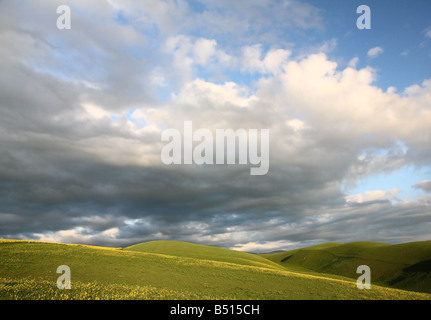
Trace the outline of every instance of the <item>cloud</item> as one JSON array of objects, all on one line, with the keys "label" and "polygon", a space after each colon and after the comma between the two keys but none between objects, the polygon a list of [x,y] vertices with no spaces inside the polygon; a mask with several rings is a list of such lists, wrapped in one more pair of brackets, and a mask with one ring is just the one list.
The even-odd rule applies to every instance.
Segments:
[{"label": "cloud", "polygon": [[[310,4],[295,0],[270,0],[249,2],[241,0],[236,2],[226,1],[178,1],[154,0],[148,1],[144,4],[138,4],[130,0],[110,0],[109,2],[115,10],[123,12],[127,16],[142,29],[151,29],[155,27],[167,37],[179,33],[178,30],[201,37],[216,37],[227,36],[235,38],[240,46],[252,39],[259,39],[263,41],[282,39],[285,30],[319,30],[323,28],[322,10]],[[274,24],[278,26],[276,32],[272,29],[270,34],[268,27]]]},{"label": "cloud", "polygon": [[359,63],[359,58],[357,57],[352,58],[349,62],[348,65],[351,68],[356,68],[358,63]]},{"label": "cloud", "polygon": [[383,48],[379,47],[375,47],[370,49],[369,50],[367,53],[368,56],[372,58],[374,58],[380,55],[384,52]]},{"label": "cloud", "polygon": [[400,53],[401,56],[405,56],[409,55],[409,52],[411,52],[407,49],[405,50]]},{"label": "cloud", "polygon": [[[426,166],[430,155],[431,99],[431,80],[425,80],[399,93],[381,90],[375,83],[376,73],[371,67],[358,68],[358,60],[354,58],[345,69],[325,53],[337,43],[332,41],[308,53],[279,41],[278,31],[268,36],[267,27],[274,24],[294,30],[322,30],[321,12],[312,6],[294,1],[266,1],[248,5],[243,2],[202,2],[202,10],[194,10],[188,1],[155,1],[145,5],[112,0],[100,6],[83,1],[75,3],[78,13],[68,34],[51,27],[52,2],[43,2],[18,11],[16,2],[1,2],[2,47],[0,57],[0,143],[0,237],[35,239],[118,246],[159,239],[176,239],[251,251],[273,250],[329,241],[369,240],[393,242],[426,238],[429,233],[429,202],[426,197],[407,203],[393,200],[400,196],[399,190],[386,190],[346,196],[343,186],[375,174],[390,172],[408,165]],[[248,167],[240,165],[166,166],[160,162],[161,132],[166,128],[183,129],[184,121],[192,120],[194,129],[254,128],[270,130],[270,171],[263,177],[250,176]],[[120,24],[116,18],[120,9],[127,23]],[[422,182],[416,185],[424,190],[428,184]]]},{"label": "cloud", "polygon": [[384,200],[392,200],[396,199],[396,195],[400,190],[396,189],[393,189],[389,190],[383,190],[367,191],[363,194],[359,194],[351,195],[346,196],[346,201],[349,202],[355,202],[360,203],[373,201]]},{"label": "cloud", "polygon": [[255,242],[250,242],[242,245],[238,245],[231,248],[234,250],[238,250],[241,251],[252,252],[256,251],[261,252],[269,252],[277,250],[283,250],[287,248],[291,248],[295,243],[283,240],[278,241],[266,242],[261,243]]},{"label": "cloud", "polygon": [[262,50],[261,45],[255,45],[253,46],[245,46],[243,49],[243,57],[242,59],[243,69],[252,72],[258,72],[264,74],[274,74],[280,72],[283,66],[287,62],[289,57],[291,54],[291,50],[279,49],[270,49],[262,59]]},{"label": "cloud", "polygon": [[431,190],[431,180],[424,180],[414,184],[414,188],[422,189],[423,191],[430,192]]},{"label": "cloud", "polygon": [[171,59],[173,68],[165,72],[169,75],[164,75],[165,78],[169,79],[173,82],[178,82],[181,84],[191,80],[196,76],[198,68],[206,68],[209,72],[216,73],[223,69],[229,68],[237,63],[237,59],[219,48],[216,40],[204,38],[195,38],[183,35],[176,35],[166,39],[163,48],[163,52],[172,57]]}]

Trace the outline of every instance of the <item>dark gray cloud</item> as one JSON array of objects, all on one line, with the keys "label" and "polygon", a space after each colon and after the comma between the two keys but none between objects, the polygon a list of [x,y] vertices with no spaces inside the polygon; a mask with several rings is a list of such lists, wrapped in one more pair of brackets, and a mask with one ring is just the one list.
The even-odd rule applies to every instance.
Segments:
[{"label": "dark gray cloud", "polygon": [[415,186],[412,187],[421,189],[427,192],[430,192],[431,190],[431,180],[423,180],[425,181],[421,181],[413,185]]}]

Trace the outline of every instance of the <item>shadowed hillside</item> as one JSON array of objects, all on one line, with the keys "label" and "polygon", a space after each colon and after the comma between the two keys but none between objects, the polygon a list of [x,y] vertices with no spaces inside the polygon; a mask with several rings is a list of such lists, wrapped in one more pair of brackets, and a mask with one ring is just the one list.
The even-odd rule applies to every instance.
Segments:
[{"label": "shadowed hillside", "polygon": [[393,245],[373,242],[356,242],[345,244],[330,243],[301,249],[297,249],[280,253],[259,255],[283,266],[289,270],[301,270],[305,272],[316,272],[343,276],[355,279],[359,276],[356,272],[356,268],[360,265],[368,265],[371,270],[372,283],[408,290],[431,293],[431,241],[424,241]]}]

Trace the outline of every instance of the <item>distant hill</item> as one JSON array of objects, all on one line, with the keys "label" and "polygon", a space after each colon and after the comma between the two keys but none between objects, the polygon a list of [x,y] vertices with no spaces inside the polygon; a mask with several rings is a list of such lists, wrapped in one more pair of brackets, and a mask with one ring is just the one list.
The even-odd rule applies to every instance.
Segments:
[{"label": "distant hill", "polygon": [[260,256],[254,254],[222,248],[202,245],[178,241],[165,241],[155,241],[147,242],[127,247],[126,250],[140,252],[163,254],[173,256],[199,259],[231,263],[275,269],[282,269],[282,267],[277,263]]},{"label": "distant hill", "polygon": [[330,243],[273,254],[261,254],[260,256],[266,258],[283,266],[288,270],[300,270],[304,272],[315,272],[336,275],[356,279],[359,275],[355,273],[358,265],[366,265],[370,266],[372,283],[408,290],[431,293],[431,241],[422,241],[393,245],[374,242],[355,242],[344,244]]}]

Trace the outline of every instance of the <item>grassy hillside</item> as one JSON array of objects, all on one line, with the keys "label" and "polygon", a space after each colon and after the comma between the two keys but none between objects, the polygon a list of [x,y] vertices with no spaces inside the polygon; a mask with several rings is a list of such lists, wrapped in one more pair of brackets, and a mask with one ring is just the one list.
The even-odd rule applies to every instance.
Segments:
[{"label": "grassy hillside", "polygon": [[345,244],[328,244],[274,254],[260,255],[289,269],[294,270],[310,271],[347,277],[357,279],[356,268],[360,265],[368,265],[371,270],[372,283],[379,284],[409,290],[431,293],[431,241],[424,241],[393,245],[371,242],[356,242]]},{"label": "grassy hillside", "polygon": [[216,247],[200,245],[191,243],[176,241],[152,241],[131,246],[125,249],[131,251],[153,253],[164,254],[179,257],[185,257],[203,260],[207,260],[232,263],[243,265],[254,266],[275,269],[282,269],[282,267],[277,263],[260,256],[248,253]]},{"label": "grassy hillside", "polygon": [[[210,257],[202,258],[134,251],[129,249],[114,249],[88,246],[50,243],[2,240],[0,244],[0,299],[7,299],[355,299],[431,299],[431,295],[374,286],[371,290],[360,290],[356,288],[356,282],[334,279],[322,276],[315,276],[274,268],[271,263],[265,267],[244,264],[242,259],[239,263],[233,263],[236,253],[232,253],[232,257],[225,258],[230,262],[212,261]],[[71,270],[72,290],[61,290],[56,287],[56,282],[59,275],[55,271],[59,265],[68,265]],[[211,249],[193,246],[197,250],[194,254],[205,257],[204,251]],[[186,250],[187,246],[179,243],[179,249]]]}]

